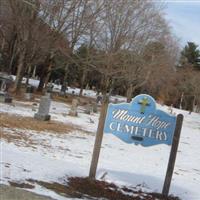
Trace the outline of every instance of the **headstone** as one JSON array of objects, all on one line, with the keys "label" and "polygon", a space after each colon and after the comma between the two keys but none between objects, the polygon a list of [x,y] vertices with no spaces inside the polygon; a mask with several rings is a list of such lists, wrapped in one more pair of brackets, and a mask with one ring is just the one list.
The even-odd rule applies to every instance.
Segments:
[{"label": "headstone", "polygon": [[92,104],[90,103],[89,102],[86,106],[85,113],[87,114],[91,114],[93,107],[92,109]]},{"label": "headstone", "polygon": [[12,101],[12,97],[9,95],[8,91],[11,84],[13,80],[12,77],[4,73],[0,73],[0,102],[9,103],[13,102]]},{"label": "headstone", "polygon": [[66,83],[63,83],[61,87],[60,94],[60,96],[65,96],[66,94],[67,86],[66,88]]},{"label": "headstone", "polygon": [[60,79],[56,79],[55,82],[56,85],[60,85]]},{"label": "headstone", "polygon": [[194,107],[194,112],[198,113],[200,110],[200,106],[199,108],[198,104],[195,104]]},{"label": "headstone", "polygon": [[103,100],[102,95],[98,95],[96,99],[96,103],[99,104],[100,103],[101,105],[102,101],[102,98]]},{"label": "headstone", "polygon": [[87,90],[91,89],[90,88],[88,83],[85,88]]},{"label": "headstone", "polygon": [[51,82],[47,84],[46,90],[46,94],[44,94],[50,98],[51,98],[51,93],[52,95],[54,85],[53,85]]},{"label": "headstone", "polygon": [[36,111],[37,109],[37,103],[33,103],[32,106],[32,111]]},{"label": "headstone", "polygon": [[93,112],[96,113],[98,112],[98,105],[95,101],[95,103],[93,103],[92,108]]},{"label": "headstone", "polygon": [[7,103],[12,103],[12,97],[6,92],[1,92],[0,90],[0,102]]},{"label": "headstone", "polygon": [[45,96],[41,97],[41,98],[38,112],[34,115],[34,118],[42,121],[46,121],[50,120],[49,110],[50,110],[51,99],[48,96]]},{"label": "headstone", "polygon": [[94,119],[93,121],[90,117],[89,120],[89,122],[93,124],[94,124]]},{"label": "headstone", "polygon": [[30,85],[28,85],[26,89],[25,98],[26,100],[30,100],[34,97],[33,96],[34,87]]},{"label": "headstone", "polygon": [[34,69],[32,74],[32,78],[35,79],[36,77],[36,72],[37,66],[35,64]]},{"label": "headstone", "polygon": [[72,94],[73,95],[75,95],[75,91],[73,89]]},{"label": "headstone", "polygon": [[74,116],[78,116],[77,107],[78,109],[78,100],[77,99],[73,99],[70,111],[69,110],[69,115]]}]

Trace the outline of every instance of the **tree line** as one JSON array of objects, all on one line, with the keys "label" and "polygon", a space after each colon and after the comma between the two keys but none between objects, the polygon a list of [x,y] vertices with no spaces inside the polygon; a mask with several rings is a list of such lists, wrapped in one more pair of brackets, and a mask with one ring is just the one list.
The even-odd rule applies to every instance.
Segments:
[{"label": "tree line", "polygon": [[[1,71],[6,71],[11,74],[15,74],[16,78],[13,91],[19,92],[21,87],[22,78],[26,75],[27,81],[33,74],[37,75],[40,81],[37,91],[42,91],[49,81],[59,79],[62,85],[68,84],[80,87],[82,94],[82,89],[87,85],[95,87],[104,94],[111,92],[122,94],[127,96],[128,102],[136,94],[142,92],[148,93],[168,103],[179,104],[182,93],[186,93],[187,84],[183,75],[188,68],[193,69],[192,67],[184,67],[188,65],[194,65],[190,59],[184,59],[184,57],[189,58],[184,52],[180,55],[180,47],[177,38],[172,34],[169,26],[164,17],[164,4],[160,2],[132,0],[31,0],[0,0],[0,57],[0,63]],[[198,66],[193,68],[198,71]]]}]

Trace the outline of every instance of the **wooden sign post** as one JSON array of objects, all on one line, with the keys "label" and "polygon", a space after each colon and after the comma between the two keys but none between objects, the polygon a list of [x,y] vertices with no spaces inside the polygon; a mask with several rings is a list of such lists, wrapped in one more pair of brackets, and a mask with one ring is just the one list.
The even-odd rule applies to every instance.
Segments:
[{"label": "wooden sign post", "polygon": [[173,173],[174,169],[175,163],[178,147],[181,131],[183,119],[183,115],[181,114],[180,113],[177,117],[176,125],[174,134],[173,141],[172,145],[169,159],[168,164],[166,175],[163,188],[162,193],[164,196],[168,196],[170,186]]},{"label": "wooden sign post", "polygon": [[100,151],[103,135],[105,133],[111,133],[126,143],[131,144],[133,143],[137,145],[139,144],[145,147],[154,145],[163,144],[172,145],[165,179],[162,193],[165,197],[168,195],[172,177],[176,158],[179,141],[182,125],[184,115],[180,114],[176,117],[156,108],[156,102],[152,97],[148,95],[143,94],[135,97],[130,103],[111,104],[110,103],[108,107],[108,99],[104,99],[99,120],[99,123],[96,136],[91,165],[90,167],[89,178],[95,179],[96,172]]},{"label": "wooden sign post", "polygon": [[107,111],[108,103],[108,97],[106,97],[106,98],[103,102],[99,119],[99,122],[97,131],[95,141],[93,152],[91,164],[90,168],[89,177],[89,178],[94,179],[95,179],[97,166],[98,164],[98,162],[101,146],[103,136],[103,132],[105,121]]}]

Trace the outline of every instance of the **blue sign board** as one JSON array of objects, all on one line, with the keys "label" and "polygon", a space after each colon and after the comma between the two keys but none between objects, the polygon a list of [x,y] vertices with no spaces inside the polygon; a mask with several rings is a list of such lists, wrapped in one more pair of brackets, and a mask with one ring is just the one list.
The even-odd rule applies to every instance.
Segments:
[{"label": "blue sign board", "polygon": [[104,133],[112,133],[126,143],[130,143],[139,144],[143,146],[150,146],[158,144],[164,144],[171,145],[172,143],[175,128],[176,124],[176,117],[166,113],[156,108],[156,102],[152,97],[148,95],[143,94],[137,96],[129,103],[109,104],[106,118],[104,128]]}]

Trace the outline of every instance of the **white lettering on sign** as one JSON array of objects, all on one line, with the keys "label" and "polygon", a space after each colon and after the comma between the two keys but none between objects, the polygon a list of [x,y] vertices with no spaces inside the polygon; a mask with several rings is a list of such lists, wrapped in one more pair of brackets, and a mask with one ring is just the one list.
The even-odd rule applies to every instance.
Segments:
[{"label": "white lettering on sign", "polygon": [[162,128],[165,129],[169,126],[170,126],[170,123],[165,122],[160,120],[159,117],[150,115],[148,116],[148,120],[146,121],[147,125],[150,125],[158,129]]},{"label": "white lettering on sign", "polygon": [[133,135],[133,136],[144,137],[153,138],[157,140],[167,141],[167,135],[165,131],[161,131],[154,129],[150,128],[146,128],[135,126],[130,126],[126,124],[125,125],[117,122],[111,122],[109,126],[109,128],[113,131],[115,131],[125,133],[129,133]]},{"label": "white lettering on sign", "polygon": [[140,117],[138,116],[129,115],[127,110],[123,110],[119,109],[118,110],[114,110],[112,113],[113,115],[113,119],[121,120],[123,121],[132,122],[138,124],[146,124],[147,126],[151,126],[157,129],[167,129],[170,125],[170,123],[160,120],[160,119],[158,116],[154,116],[152,115]]},{"label": "white lettering on sign", "polygon": [[119,110],[121,109],[113,111],[113,118],[116,119],[122,120],[125,121],[132,122],[140,124],[144,121],[145,117],[139,117],[133,116],[126,114],[129,112],[126,110]]}]

